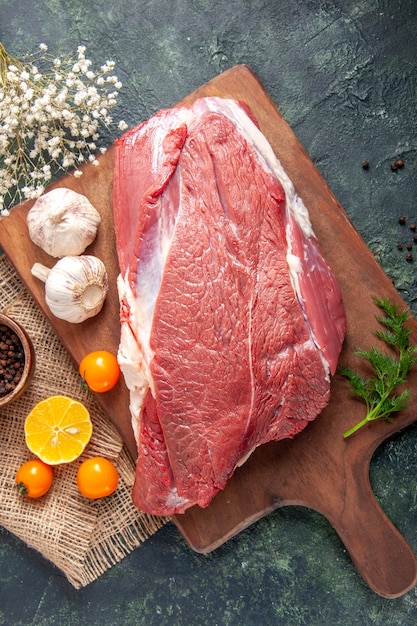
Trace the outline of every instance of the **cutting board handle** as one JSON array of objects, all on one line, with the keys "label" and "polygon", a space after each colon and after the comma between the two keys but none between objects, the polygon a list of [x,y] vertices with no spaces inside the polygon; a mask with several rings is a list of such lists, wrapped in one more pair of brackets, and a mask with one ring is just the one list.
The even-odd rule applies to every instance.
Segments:
[{"label": "cutting board handle", "polygon": [[330,514],[326,514],[343,542],[358,570],[369,586],[378,594],[387,598],[396,598],[404,594],[417,584],[417,561],[415,555],[406,541],[382,510],[373,494],[368,480],[368,490],[364,489],[364,481],[358,489],[358,481],[353,479],[346,483],[347,488],[342,509],[336,520]]}]

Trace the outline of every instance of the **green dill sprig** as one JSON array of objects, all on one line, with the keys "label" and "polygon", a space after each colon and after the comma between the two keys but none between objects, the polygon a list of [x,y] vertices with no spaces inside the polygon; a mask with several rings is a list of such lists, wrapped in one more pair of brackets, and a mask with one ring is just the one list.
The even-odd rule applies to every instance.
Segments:
[{"label": "green dill sprig", "polygon": [[373,297],[375,302],[385,314],[377,319],[386,330],[376,330],[374,334],[393,349],[393,354],[385,354],[375,347],[368,350],[358,350],[354,353],[367,360],[375,372],[373,377],[365,379],[350,368],[339,368],[340,373],[346,377],[353,393],[364,400],[367,412],[365,418],[343,434],[346,439],[369,422],[379,419],[392,421],[393,414],[408,407],[410,402],[410,392],[406,389],[398,394],[394,393],[395,389],[406,381],[408,374],[412,367],[417,361],[417,346],[410,343],[410,330],[406,323],[410,318],[407,309],[400,310],[397,304],[391,302],[386,298]]}]

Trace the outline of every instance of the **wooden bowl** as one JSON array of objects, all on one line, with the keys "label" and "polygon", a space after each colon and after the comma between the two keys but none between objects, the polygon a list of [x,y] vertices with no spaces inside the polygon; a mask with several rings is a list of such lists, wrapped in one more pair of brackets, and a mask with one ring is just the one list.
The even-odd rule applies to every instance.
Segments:
[{"label": "wooden bowl", "polygon": [[20,380],[12,390],[5,395],[0,396],[0,408],[12,402],[22,395],[30,383],[35,367],[35,354],[33,345],[31,340],[27,333],[21,325],[7,315],[0,313],[0,326],[5,326],[7,327],[16,334],[23,349],[24,361],[23,371]]}]

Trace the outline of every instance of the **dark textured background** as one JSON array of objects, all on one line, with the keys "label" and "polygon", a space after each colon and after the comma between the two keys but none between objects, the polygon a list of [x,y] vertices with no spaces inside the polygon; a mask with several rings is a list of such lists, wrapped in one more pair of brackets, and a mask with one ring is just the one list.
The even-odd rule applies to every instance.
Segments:
[{"label": "dark textured background", "polygon": [[[116,116],[133,125],[147,118],[158,109],[172,104],[218,73],[238,63],[246,63],[255,71],[353,222],[415,314],[417,314],[416,251],[414,263],[407,263],[396,242],[412,240],[409,229],[398,225],[399,214],[417,222],[417,107],[417,0],[257,0],[218,2],[207,0],[0,0],[0,40],[17,56],[33,50],[44,41],[56,55],[74,51],[79,44],[87,45],[86,56],[99,65],[110,57],[117,62],[116,72],[124,84]],[[0,624],[45,626],[62,625],[253,625],[413,625],[417,623],[417,594],[415,589],[398,600],[384,600],[368,589],[359,576],[340,541],[326,520],[314,512],[293,506],[271,514],[210,555],[200,556],[189,550],[173,525],[166,526],[140,548],[86,589],[76,592],[52,566],[3,530],[0,537]],[[371,482],[380,504],[417,553],[417,426],[411,426],[376,450],[371,467]],[[405,160],[404,168],[392,173],[390,163],[399,157]],[[360,165],[365,158],[371,167],[365,172]]]}]

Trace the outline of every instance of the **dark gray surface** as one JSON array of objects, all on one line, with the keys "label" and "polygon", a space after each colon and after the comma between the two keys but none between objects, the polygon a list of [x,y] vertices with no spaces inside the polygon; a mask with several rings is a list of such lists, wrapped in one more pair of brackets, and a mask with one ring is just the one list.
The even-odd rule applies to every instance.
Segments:
[{"label": "dark gray surface", "polygon": [[[408,264],[397,248],[397,239],[410,240],[410,231],[397,223],[400,214],[417,221],[416,146],[417,54],[417,3],[413,0],[292,0],[255,0],[220,3],[207,0],[121,0],[42,0],[0,0],[0,39],[13,53],[22,54],[44,42],[59,55],[85,43],[87,57],[100,64],[110,57],[117,61],[116,72],[124,84],[117,116],[132,125],[147,118],[160,107],[169,106],[218,73],[238,63],[246,63],[255,71],[357,228],[412,309],[417,314],[416,261]],[[166,526],[140,548],[84,590],[75,591],[58,571],[8,533],[2,532],[0,540],[0,624],[67,625],[128,624],[247,625],[257,624],[322,625],[414,625],[417,621],[417,595],[415,589],[396,600],[383,599],[372,592],[361,579],[334,530],[322,516],[302,508],[286,508],[268,516],[210,555],[202,556],[190,551],[173,525]],[[417,553],[417,427],[413,425],[384,444],[375,454],[371,466],[372,485],[383,508]],[[401,156],[405,168],[391,173],[390,163]],[[371,168],[364,172],[360,163],[367,158]]]}]

